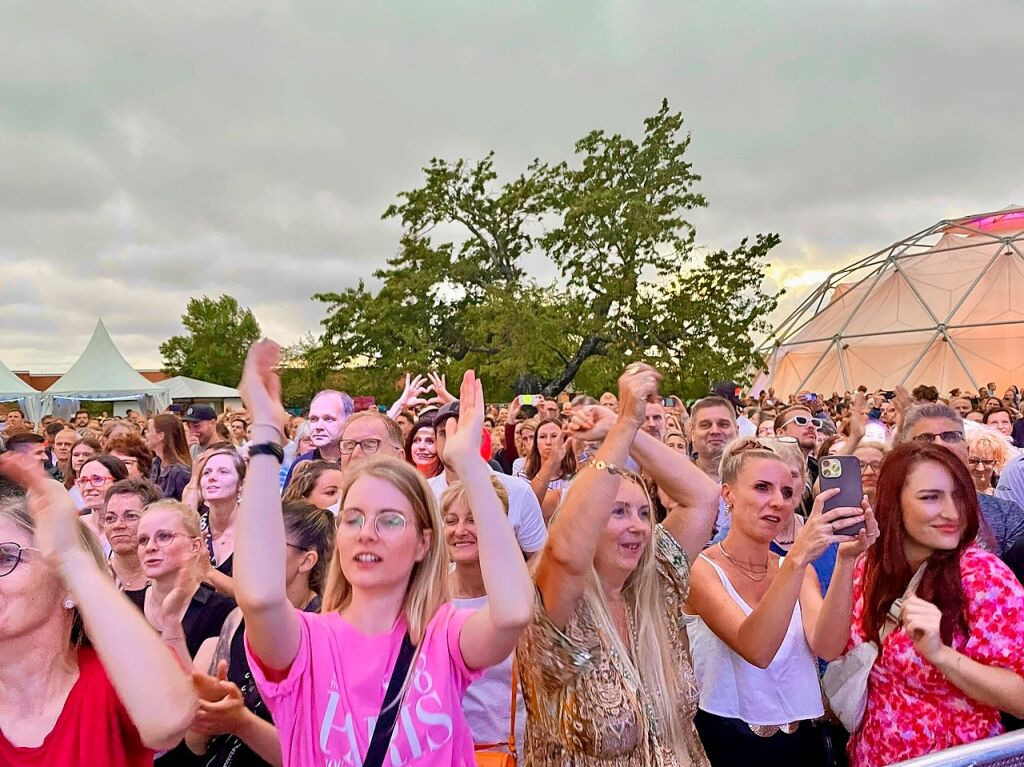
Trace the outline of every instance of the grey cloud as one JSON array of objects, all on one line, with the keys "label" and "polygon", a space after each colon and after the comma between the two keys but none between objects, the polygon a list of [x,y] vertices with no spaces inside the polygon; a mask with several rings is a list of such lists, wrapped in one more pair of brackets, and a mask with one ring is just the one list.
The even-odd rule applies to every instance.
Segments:
[{"label": "grey cloud", "polygon": [[[263,327],[288,342],[315,328],[322,312],[308,297],[316,290],[344,289],[382,265],[397,247],[398,225],[378,219],[396,193],[419,182],[419,170],[432,155],[478,157],[494,148],[500,169],[514,174],[534,155],[555,161],[569,156],[573,141],[597,126],[634,135],[666,95],[684,114],[694,138],[690,153],[712,207],[694,214],[703,243],[724,247],[755,231],[778,231],[784,239],[774,261],[800,269],[828,269],[924,227],[940,217],[1002,207],[1018,195],[1022,154],[1014,129],[1024,114],[1006,75],[1019,69],[1019,47],[1013,33],[1024,21],[1024,7],[1006,0],[974,15],[953,1],[906,5],[875,2],[695,3],[672,0],[389,4],[186,1],[167,7],[100,0],[57,10],[46,2],[17,5],[0,29],[0,188],[0,356],[9,364],[65,364],[77,354],[101,313],[133,363],[156,366],[159,342],[179,329],[179,316],[191,294],[230,292],[267,315]],[[41,317],[26,327],[20,316],[27,304]]]}]

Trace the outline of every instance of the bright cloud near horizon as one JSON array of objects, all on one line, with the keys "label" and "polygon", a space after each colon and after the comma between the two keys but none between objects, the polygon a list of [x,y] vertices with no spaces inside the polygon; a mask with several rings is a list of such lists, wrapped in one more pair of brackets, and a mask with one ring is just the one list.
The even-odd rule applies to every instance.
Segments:
[{"label": "bright cloud near horizon", "polygon": [[768,284],[787,287],[787,307],[833,269],[944,219],[1024,203],[1019,178],[1024,157],[1017,130],[1024,113],[1011,81],[1021,62],[1017,31],[1024,26],[1024,4],[997,0],[977,14],[950,0],[905,5],[873,1],[692,3],[675,0],[566,0],[559,2],[288,3],[283,0],[232,0],[221,2],[55,4],[45,1],[8,6],[0,35],[0,357],[10,368],[61,373],[83,349],[99,316],[128,360],[140,368],[160,367],[159,343],[181,330],[180,317],[190,296],[231,294],[253,309],[265,333],[287,344],[318,328],[324,311],[311,294],[353,286],[396,252],[400,227],[379,217],[398,192],[416,186],[430,157],[477,159],[493,148],[500,171],[515,174],[531,159],[568,160],[573,142],[596,127],[637,137],[664,97],[682,112],[693,138],[689,153],[711,207],[693,214],[701,245],[726,248],[761,230],[780,233]]}]

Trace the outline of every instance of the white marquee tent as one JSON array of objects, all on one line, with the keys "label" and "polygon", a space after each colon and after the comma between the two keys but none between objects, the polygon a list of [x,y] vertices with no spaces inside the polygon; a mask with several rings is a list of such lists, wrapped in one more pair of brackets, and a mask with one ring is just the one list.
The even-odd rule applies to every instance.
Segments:
[{"label": "white marquee tent", "polygon": [[135,402],[140,410],[154,413],[163,411],[170,403],[171,398],[166,389],[148,380],[134,369],[121,354],[114,344],[101,318],[87,346],[78,359],[65,374],[45,391],[44,412],[59,411],[63,414],[78,407],[80,400],[92,401]]},{"label": "white marquee tent", "polygon": [[0,402],[12,402],[16,403],[27,419],[35,423],[41,418],[43,405],[43,395],[31,387],[15,375],[4,363],[0,360]]},{"label": "white marquee tent", "polygon": [[175,376],[157,384],[166,390],[173,401],[208,403],[212,405],[219,404],[221,409],[226,405],[237,408],[242,406],[241,395],[237,389],[183,376]]},{"label": "white marquee tent", "polygon": [[1001,391],[1011,384],[1024,385],[1024,208],[1014,207],[996,212],[943,221],[829,276],[773,333],[760,350],[767,365],[757,388],[773,387],[780,396],[806,389],[825,394],[848,391],[863,383],[870,389],[929,383],[944,393],[953,388],[974,389],[993,381]]}]

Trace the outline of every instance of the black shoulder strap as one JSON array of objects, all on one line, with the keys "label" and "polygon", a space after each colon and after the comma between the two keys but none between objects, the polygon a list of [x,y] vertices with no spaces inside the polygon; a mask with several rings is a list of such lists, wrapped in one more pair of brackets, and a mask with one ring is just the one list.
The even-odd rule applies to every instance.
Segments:
[{"label": "black shoulder strap", "polygon": [[403,687],[415,650],[407,631],[404,636],[397,660],[386,692],[380,715],[376,722],[363,767],[382,767],[402,703],[398,696]]}]

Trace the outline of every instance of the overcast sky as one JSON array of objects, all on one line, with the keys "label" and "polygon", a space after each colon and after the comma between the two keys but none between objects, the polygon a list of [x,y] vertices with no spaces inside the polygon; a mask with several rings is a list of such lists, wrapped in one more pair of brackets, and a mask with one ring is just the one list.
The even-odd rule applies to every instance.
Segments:
[{"label": "overcast sky", "polygon": [[417,185],[421,168],[432,156],[477,158],[494,148],[501,171],[516,173],[533,157],[567,159],[573,140],[598,127],[635,136],[665,96],[683,113],[693,137],[690,154],[711,206],[695,216],[700,243],[726,247],[757,231],[777,231],[782,237],[770,276],[795,296],[836,267],[946,218],[1023,203],[1020,83],[1024,2],[716,2],[600,0],[541,2],[287,2],[283,0],[58,3],[7,0],[0,29],[0,358],[11,368],[61,372],[78,356],[101,315],[122,352],[138,367],[160,367],[159,343],[180,330],[180,316],[190,295],[229,293],[253,308],[266,334],[288,344],[317,327],[323,313],[312,292],[343,289],[368,275],[397,249],[398,225],[379,216],[397,192]]}]

